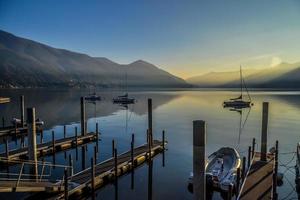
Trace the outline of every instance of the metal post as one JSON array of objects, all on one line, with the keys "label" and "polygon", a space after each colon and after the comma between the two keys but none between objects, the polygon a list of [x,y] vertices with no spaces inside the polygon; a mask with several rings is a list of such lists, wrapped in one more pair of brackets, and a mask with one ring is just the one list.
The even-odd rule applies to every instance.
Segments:
[{"label": "metal post", "polygon": [[252,156],[251,156],[253,159],[255,151],[256,140],[257,139],[253,138],[252,143]]},{"label": "metal post", "polygon": [[70,176],[72,176],[74,172],[73,167],[73,161],[72,156],[73,155],[69,154],[69,159],[70,173],[69,171]]},{"label": "metal post", "polygon": [[149,98],[148,101],[148,129],[149,135],[150,143],[151,147],[153,143],[153,135],[152,137],[153,132],[152,127],[152,99]]},{"label": "metal post", "polygon": [[80,103],[81,107],[81,134],[83,137],[86,133],[86,128],[85,113],[85,101],[84,97],[81,97],[81,105]]},{"label": "metal post", "polygon": [[205,121],[199,120],[195,121],[193,121],[193,172],[194,176],[193,178],[194,182],[193,183],[194,199],[197,200],[205,200],[206,198],[206,191],[205,164],[205,154],[206,132],[206,125]]},{"label": "metal post", "polygon": [[262,124],[261,141],[261,161],[267,161],[267,139],[268,117],[268,113],[269,103],[267,102],[263,102],[263,106],[262,119]]},{"label": "metal post", "polygon": [[250,166],[251,160],[251,146],[249,146],[248,149],[248,166],[247,164],[248,171]]},{"label": "metal post", "polygon": [[24,99],[24,95],[21,95],[20,98],[20,113],[21,123],[21,127],[24,127],[25,123],[25,118],[24,120],[25,114],[25,110]]},{"label": "metal post", "polygon": [[64,174],[64,199],[67,200],[68,200],[69,196],[68,187],[68,172],[66,168],[65,167]]},{"label": "metal post", "polygon": [[34,174],[37,174],[37,153],[36,136],[36,131],[35,114],[35,108],[28,108],[27,111],[27,119],[28,143],[28,154],[29,160],[31,160],[35,163],[33,168],[32,170]]}]

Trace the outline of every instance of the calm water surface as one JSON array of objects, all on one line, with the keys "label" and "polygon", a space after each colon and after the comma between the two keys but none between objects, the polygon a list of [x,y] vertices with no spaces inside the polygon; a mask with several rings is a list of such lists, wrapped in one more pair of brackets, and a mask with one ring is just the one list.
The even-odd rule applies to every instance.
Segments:
[{"label": "calm water surface", "polygon": [[[131,133],[135,133],[136,145],[143,144],[146,140],[147,118],[147,98],[153,98],[153,127],[155,139],[161,139],[161,131],[166,129],[166,137],[168,141],[168,149],[165,155],[165,167],[162,167],[162,155],[157,156],[154,160],[152,194],[153,199],[192,199],[192,194],[187,191],[187,180],[192,169],[192,121],[200,119],[207,121],[207,145],[206,150],[207,156],[222,146],[236,147],[242,156],[247,156],[247,150],[254,136],[257,140],[259,149],[260,142],[262,101],[270,101],[269,114],[269,123],[268,144],[269,148],[274,145],[275,141],[279,139],[280,156],[280,172],[284,172],[284,183],[279,189],[279,199],[292,199],[297,197],[294,187],[295,172],[293,167],[295,163],[294,151],[300,139],[300,92],[265,92],[261,91],[251,93],[255,105],[249,110],[243,110],[242,114],[222,108],[222,101],[239,95],[235,91],[134,91],[129,94],[137,99],[137,103],[126,108],[112,104],[111,99],[122,93],[118,92],[98,91],[104,100],[95,104],[86,104],[89,131],[95,130],[95,122],[99,123],[101,135],[101,139],[99,143],[100,153],[97,160],[104,160],[111,157],[111,142],[114,138],[117,142],[118,153],[130,150]],[[37,111],[37,116],[45,121],[44,141],[51,140],[51,131],[55,130],[55,138],[62,138],[62,125],[67,124],[67,132],[69,136],[74,135],[74,127],[79,126],[80,112],[80,96],[86,95],[89,91],[75,90],[62,91],[56,90],[0,90],[0,96],[8,96],[12,98],[12,103],[0,106],[0,117],[4,117],[6,122],[10,121],[12,117],[19,116],[19,95],[24,94],[26,107],[34,106]],[[119,199],[148,199],[148,165],[144,165],[135,171],[135,188],[130,190],[131,178],[130,174],[119,179]],[[86,159],[82,159],[82,148],[77,148],[78,160],[75,159],[76,150],[58,153],[55,160],[56,164],[67,164],[69,153],[75,160],[75,173],[90,165],[90,161],[95,143],[87,145]],[[114,199],[114,185],[108,185],[97,192],[97,199]],[[51,179],[61,179],[63,171],[60,167],[51,170]],[[11,141],[10,149],[20,147],[20,142]],[[19,166],[14,166],[9,171],[17,171]],[[219,199],[220,195],[214,194],[213,199]],[[53,158],[49,156],[45,160],[52,162]],[[242,118],[242,131],[239,130],[240,124]],[[4,151],[5,146],[1,145],[0,150]]]}]

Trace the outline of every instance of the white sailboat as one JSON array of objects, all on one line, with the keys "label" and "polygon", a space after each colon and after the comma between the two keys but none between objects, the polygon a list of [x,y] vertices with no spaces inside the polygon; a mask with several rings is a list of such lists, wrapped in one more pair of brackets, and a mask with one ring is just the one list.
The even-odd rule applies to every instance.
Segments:
[{"label": "white sailboat", "polygon": [[[240,96],[236,98],[231,98],[230,100],[224,101],[223,106],[225,107],[242,108],[246,108],[251,106],[254,104],[251,102],[251,98],[247,88],[244,80],[242,74],[242,68],[240,65]],[[243,97],[243,85],[247,93],[248,99],[249,100],[244,100]]]}]

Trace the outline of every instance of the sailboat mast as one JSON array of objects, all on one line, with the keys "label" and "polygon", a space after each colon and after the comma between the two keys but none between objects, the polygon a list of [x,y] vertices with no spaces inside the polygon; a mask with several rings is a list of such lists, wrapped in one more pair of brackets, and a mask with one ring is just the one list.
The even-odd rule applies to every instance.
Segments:
[{"label": "sailboat mast", "polygon": [[240,96],[242,100],[242,84],[243,86],[242,81],[242,69],[240,64],[240,89],[241,95]]}]

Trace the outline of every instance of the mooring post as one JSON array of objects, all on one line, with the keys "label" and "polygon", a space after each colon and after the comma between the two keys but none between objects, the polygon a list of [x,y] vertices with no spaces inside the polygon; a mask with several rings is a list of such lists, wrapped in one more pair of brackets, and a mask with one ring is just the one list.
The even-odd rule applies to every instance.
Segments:
[{"label": "mooring post", "polygon": [[69,154],[69,163],[70,171],[69,172],[70,176],[72,176],[74,172],[73,167],[73,161],[72,156],[73,155]]},{"label": "mooring post", "polygon": [[153,185],[152,187],[153,183],[152,185],[153,181],[152,182],[153,174],[153,161],[151,160],[149,160],[148,167],[148,200],[152,200],[152,191]]},{"label": "mooring post", "polygon": [[152,100],[150,97],[148,100],[148,129],[149,135],[150,143],[151,147],[153,143],[153,137],[152,133],[153,135],[152,124]]},{"label": "mooring post", "polygon": [[81,105],[80,103],[81,107],[81,134],[83,137],[86,133],[86,128],[85,113],[85,101],[84,97],[81,97]]},{"label": "mooring post", "polygon": [[117,149],[114,149],[114,172],[115,178],[114,176],[115,180],[114,178],[115,184],[115,199],[117,200],[118,198],[118,168],[117,153]]},{"label": "mooring post", "polygon": [[21,95],[20,98],[20,113],[21,123],[21,127],[24,127],[25,123],[25,118],[24,120],[25,114],[25,108],[24,99],[24,95]]},{"label": "mooring post", "polygon": [[237,167],[237,172],[236,187],[236,197],[237,197],[239,193],[240,181],[241,175],[241,171],[240,166],[238,169]]},{"label": "mooring post", "polygon": [[27,118],[28,144],[28,159],[34,162],[34,165],[32,169],[32,173],[34,173],[34,175],[37,175],[37,153],[36,134],[36,126],[35,119],[36,121],[35,112],[35,108],[34,107],[30,108],[27,108]]},{"label": "mooring post", "polygon": [[244,155],[242,163],[242,175],[241,173],[242,183],[244,181],[246,174],[246,158]]},{"label": "mooring post", "polygon": [[267,102],[263,102],[262,120],[262,124],[261,141],[261,161],[267,161],[267,139],[268,119],[268,115],[269,103]]},{"label": "mooring post", "polygon": [[131,189],[134,189],[134,170],[135,166],[134,159],[134,134],[132,134],[131,141]]},{"label": "mooring post", "polygon": [[197,200],[205,200],[206,198],[206,191],[205,164],[205,154],[206,132],[206,125],[205,121],[199,120],[195,120],[197,121],[193,121],[193,177],[193,183],[194,199]]},{"label": "mooring post", "polygon": [[276,200],[278,199],[277,188],[277,184],[278,168],[278,140],[276,140],[275,149],[275,163],[273,175],[273,199]]},{"label": "mooring post", "polygon": [[63,133],[65,139],[66,137],[66,125],[64,125],[63,128]]},{"label": "mooring post", "polygon": [[68,200],[69,197],[68,186],[69,188],[68,183],[68,172],[66,168],[64,170],[64,199],[67,200]]},{"label": "mooring post", "polygon": [[2,117],[2,126],[4,129],[5,125],[5,119],[6,118]]},{"label": "mooring post", "polygon": [[165,150],[165,130],[163,130],[162,133],[162,142],[163,150]]},{"label": "mooring post", "polygon": [[256,140],[254,137],[252,140],[252,156],[251,156],[253,159],[255,151]]},{"label": "mooring post", "polygon": [[40,133],[40,144],[44,143],[43,142],[43,128]]},{"label": "mooring post", "polygon": [[249,146],[248,149],[248,164],[247,167],[249,171],[250,164],[252,159],[251,158],[251,146]]},{"label": "mooring post", "polygon": [[52,132],[52,153],[55,154],[55,134],[53,129]]},{"label": "mooring post", "polygon": [[8,161],[9,159],[9,148],[8,139],[6,136],[5,141],[5,147],[6,157]]},{"label": "mooring post", "polygon": [[229,200],[233,199],[232,198],[232,186],[233,185],[229,184],[229,187],[227,195],[228,195],[227,198]]},{"label": "mooring post", "polygon": [[115,147],[115,142],[113,138],[112,143],[112,157],[114,157]]},{"label": "mooring post", "polygon": [[95,159],[91,158],[91,183],[92,197],[93,200],[95,199],[95,167],[94,160]]},{"label": "mooring post", "polygon": [[94,163],[96,166],[97,162],[97,146],[94,146]]},{"label": "mooring post", "polygon": [[75,140],[76,148],[78,145],[78,130],[76,125],[75,127]]},{"label": "mooring post", "polygon": [[96,124],[96,146],[97,150],[96,148],[98,154],[99,148],[99,135],[98,122]]}]

